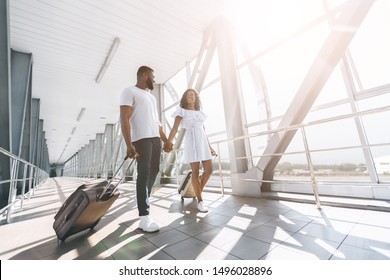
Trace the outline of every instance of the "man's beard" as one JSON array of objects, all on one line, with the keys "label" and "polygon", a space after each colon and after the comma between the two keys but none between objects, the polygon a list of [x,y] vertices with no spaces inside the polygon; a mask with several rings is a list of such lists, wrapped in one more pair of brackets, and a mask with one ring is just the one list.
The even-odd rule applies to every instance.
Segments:
[{"label": "man's beard", "polygon": [[153,82],[149,79],[147,81],[147,85],[148,89],[153,90],[154,88]]}]

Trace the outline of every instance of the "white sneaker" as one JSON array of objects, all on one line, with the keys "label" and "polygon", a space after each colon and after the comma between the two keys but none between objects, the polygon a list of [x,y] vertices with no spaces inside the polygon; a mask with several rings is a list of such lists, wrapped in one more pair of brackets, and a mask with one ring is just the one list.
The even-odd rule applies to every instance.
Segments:
[{"label": "white sneaker", "polygon": [[204,205],[203,201],[202,201],[198,203],[197,207],[200,212],[207,212],[209,211],[207,207],[207,206]]},{"label": "white sneaker", "polygon": [[150,215],[145,215],[147,216],[140,216],[139,227],[142,230],[146,232],[154,232],[159,231],[160,227],[159,226],[153,219],[148,216]]}]

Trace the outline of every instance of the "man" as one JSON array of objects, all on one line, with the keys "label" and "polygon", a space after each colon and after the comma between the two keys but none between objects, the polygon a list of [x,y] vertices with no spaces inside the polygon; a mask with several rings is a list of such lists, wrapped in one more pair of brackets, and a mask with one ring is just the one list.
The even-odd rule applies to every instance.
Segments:
[{"label": "man", "polygon": [[159,226],[149,215],[150,205],[149,200],[154,182],[159,171],[161,148],[161,139],[164,143],[164,150],[168,151],[172,150],[172,143],[168,142],[165,134],[159,121],[157,109],[157,103],[155,97],[149,92],[153,90],[154,78],[154,70],[146,66],[141,66],[137,72],[137,82],[135,86],[129,86],[123,90],[120,101],[120,117],[122,134],[124,138],[127,148],[127,157],[133,158],[137,158],[137,175],[136,188],[138,209],[140,218],[139,224],[139,228],[146,232],[154,232],[159,230]]}]

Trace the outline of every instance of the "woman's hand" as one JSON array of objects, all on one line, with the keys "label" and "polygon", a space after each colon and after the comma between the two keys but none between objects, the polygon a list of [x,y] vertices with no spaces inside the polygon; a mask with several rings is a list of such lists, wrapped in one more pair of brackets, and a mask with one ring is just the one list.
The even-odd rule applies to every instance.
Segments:
[{"label": "woman's hand", "polygon": [[217,155],[214,149],[210,146],[210,151],[213,156],[216,156]]},{"label": "woman's hand", "polygon": [[165,141],[163,147],[163,151],[168,153],[171,152],[173,148],[173,144],[169,141]]}]

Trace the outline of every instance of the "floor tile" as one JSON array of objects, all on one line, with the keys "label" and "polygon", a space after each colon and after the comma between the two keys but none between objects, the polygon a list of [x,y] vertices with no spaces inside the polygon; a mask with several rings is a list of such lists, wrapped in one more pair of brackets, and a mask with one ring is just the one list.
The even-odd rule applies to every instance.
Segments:
[{"label": "floor tile", "polygon": [[175,229],[171,229],[171,230],[157,234],[155,236],[147,238],[150,242],[159,247],[165,247],[173,245],[182,241],[186,239],[190,238],[190,236],[180,231]]},{"label": "floor tile", "polygon": [[255,260],[259,259],[269,251],[272,249],[272,244],[268,243],[251,238],[246,236],[243,236],[237,240],[231,241],[221,246],[220,249],[239,258],[247,260]]},{"label": "floor tile", "polygon": [[279,245],[278,244],[278,248],[283,248],[304,254],[310,254],[313,258],[322,260],[326,260],[330,259],[333,253],[338,249],[339,243],[315,237],[303,235],[299,233],[296,233]]},{"label": "floor tile", "polygon": [[299,230],[308,224],[309,223],[301,221],[289,219],[284,217],[279,217],[281,218],[274,219],[264,224],[266,226],[278,228],[280,228],[286,231],[293,232],[295,232]]},{"label": "floor tile", "polygon": [[374,247],[370,250],[349,245],[345,244],[342,244],[334,253],[331,258],[333,260],[389,260],[390,258],[390,250],[388,250],[380,248],[375,249]]},{"label": "floor tile", "polygon": [[280,228],[271,227],[262,225],[244,234],[247,236],[264,242],[277,244],[282,242],[288,239],[293,233],[294,232],[289,232],[284,230]]},{"label": "floor tile", "polygon": [[[206,243],[194,238],[189,238],[173,245],[163,248],[164,251],[175,259],[182,260],[194,260],[198,258],[205,251],[209,245]],[[210,253],[210,250],[206,252]]]},{"label": "floor tile", "polygon": [[59,177],[49,180],[39,188],[31,198],[25,200],[23,209],[16,207],[12,217],[11,223],[7,224],[3,215],[0,220],[0,259],[47,260],[80,260],[84,259],[99,260],[137,260],[201,260],[258,260],[328,260],[386,260],[390,259],[390,213],[377,211],[325,206],[318,210],[316,205],[262,198],[233,196],[225,194],[204,192],[204,199],[210,209],[209,213],[200,213],[196,208],[196,201],[189,199],[181,200],[175,188],[162,186],[155,187],[151,200],[151,216],[161,227],[158,233],[146,233],[138,228],[139,217],[135,196],[135,187],[133,182],[124,183],[119,188],[121,194],[93,231],[86,230],[70,237],[64,242],[59,242],[53,229],[54,216],[68,196],[81,184],[94,181],[86,178],[71,178]]}]

